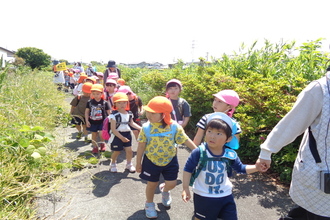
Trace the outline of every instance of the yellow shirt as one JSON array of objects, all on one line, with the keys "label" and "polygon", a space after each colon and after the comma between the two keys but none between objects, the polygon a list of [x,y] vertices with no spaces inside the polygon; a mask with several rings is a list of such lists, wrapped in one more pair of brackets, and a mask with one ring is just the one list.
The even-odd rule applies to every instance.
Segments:
[{"label": "yellow shirt", "polygon": [[[174,139],[172,137],[164,136],[150,137],[150,141],[146,145],[145,152],[144,152],[148,159],[152,161],[155,165],[160,166],[164,166],[168,164],[173,158],[176,154],[176,150],[175,143],[179,144],[183,144],[188,138],[184,131],[182,127],[177,124],[173,125],[177,127]],[[170,131],[170,126],[166,126],[166,128],[162,128],[160,123],[150,123],[151,128],[150,129],[150,134],[161,133]],[[138,138],[138,142],[147,142],[147,138],[143,128],[141,131]]]}]

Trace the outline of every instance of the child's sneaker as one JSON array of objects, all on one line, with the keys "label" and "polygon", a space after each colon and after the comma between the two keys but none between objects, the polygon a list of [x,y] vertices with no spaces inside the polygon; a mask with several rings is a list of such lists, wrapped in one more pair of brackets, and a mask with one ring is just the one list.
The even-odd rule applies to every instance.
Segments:
[{"label": "child's sneaker", "polygon": [[135,173],[136,172],[136,168],[131,164],[133,163],[130,163],[126,165],[126,169],[129,170],[130,173]]},{"label": "child's sneaker", "polygon": [[105,152],[106,150],[106,144],[104,143],[100,143],[100,150],[101,152]]},{"label": "child's sneaker", "polygon": [[153,203],[145,203],[145,210],[146,216],[147,218],[151,218],[153,219],[158,217],[157,212],[155,208],[155,203],[151,202]]},{"label": "child's sneaker", "polygon": [[99,153],[98,147],[93,147],[92,153],[95,154]]},{"label": "child's sneaker", "polygon": [[87,135],[84,139],[84,142],[87,143],[92,143],[92,140],[88,139]]},{"label": "child's sneaker", "polygon": [[110,172],[115,173],[117,173],[117,168],[116,164],[111,164],[110,167]]},{"label": "child's sneaker", "polygon": [[170,207],[172,200],[170,193],[170,191],[166,192],[163,192],[163,191],[165,184],[166,183],[163,183],[159,185],[159,190],[161,191],[162,197],[162,204],[166,207]]},{"label": "child's sneaker", "polygon": [[78,132],[77,137],[76,135],[76,139],[80,139],[82,136],[82,132]]}]

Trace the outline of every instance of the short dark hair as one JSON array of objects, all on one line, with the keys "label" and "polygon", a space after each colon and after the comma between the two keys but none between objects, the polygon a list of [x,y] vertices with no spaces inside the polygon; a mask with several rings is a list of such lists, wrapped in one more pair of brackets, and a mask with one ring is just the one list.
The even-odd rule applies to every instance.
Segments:
[{"label": "short dark hair", "polygon": [[181,91],[181,87],[178,83],[172,82],[168,84],[167,83],[166,90],[171,87],[176,87],[177,85],[180,89]]},{"label": "short dark hair", "polygon": [[227,137],[228,140],[232,135],[232,130],[228,124],[224,121],[221,119],[212,119],[207,125],[205,129],[205,131],[209,128],[215,128],[213,129],[223,130],[225,133]]}]

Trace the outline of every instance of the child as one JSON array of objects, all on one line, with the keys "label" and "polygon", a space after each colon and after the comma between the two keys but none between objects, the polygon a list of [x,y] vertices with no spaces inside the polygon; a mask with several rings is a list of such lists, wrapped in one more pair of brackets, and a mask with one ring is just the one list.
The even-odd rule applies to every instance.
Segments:
[{"label": "child", "polygon": [[71,105],[71,109],[70,114],[72,115],[72,119],[71,123],[76,125],[75,126],[78,131],[76,138],[79,139],[81,138],[82,134],[84,134],[84,138],[86,143],[90,143],[90,140],[88,140],[88,131],[86,130],[85,115],[86,105],[90,98],[91,93],[91,89],[93,84],[89,83],[85,83],[82,87],[82,95],[79,95],[73,98],[70,104]]},{"label": "child", "polygon": [[[91,131],[92,133],[92,142],[93,148],[92,153],[97,153],[99,152],[99,148],[98,148],[100,145],[100,151],[104,152],[106,148],[105,143],[102,137],[102,129],[103,121],[110,113],[110,107],[108,103],[102,98],[104,89],[102,85],[100,84],[93,84],[91,88],[92,98],[92,99],[87,102],[85,113],[86,122],[87,130]],[[98,146],[97,140],[97,136],[99,135],[100,141]]]},{"label": "child", "polygon": [[[212,105],[214,112],[221,112],[225,113],[230,117],[232,118],[232,116],[235,110],[235,107],[237,107],[239,103],[239,97],[237,93],[233,90],[223,90],[215,94],[213,94],[214,98],[213,104]],[[205,131],[206,123],[207,119],[212,113],[204,115],[197,124],[198,129],[193,141],[197,145],[199,145],[202,141]],[[241,130],[238,123],[236,123],[237,125],[237,133],[235,134],[238,139],[238,136],[241,132]],[[227,144],[231,144],[230,142]],[[233,120],[236,122],[234,119]]]},{"label": "child", "polygon": [[83,74],[81,74],[77,82],[78,83],[75,87],[73,91],[73,95],[76,96],[80,94],[81,94],[82,90],[82,87],[85,81],[86,81],[87,75]]},{"label": "child", "polygon": [[[142,128],[134,122],[132,112],[128,111],[129,107],[128,98],[126,94],[121,92],[117,92],[113,97],[114,105],[114,110],[109,117],[111,125],[111,131],[115,136],[111,144],[111,148],[112,152],[111,159],[110,172],[117,172],[116,160],[118,156],[124,147],[126,154],[126,158],[127,162],[126,167],[129,171],[129,172],[134,173],[136,170],[132,163],[133,152],[131,147],[132,145],[132,139],[130,126],[135,128],[139,130]],[[118,116],[121,118],[119,122]]]},{"label": "child", "polygon": [[184,99],[179,97],[179,95],[182,90],[182,84],[179,80],[175,79],[172,79],[166,83],[166,92],[169,97],[173,106],[173,110],[171,114],[172,119],[173,119],[179,123],[184,129],[188,123],[191,116],[191,111],[189,103]]},{"label": "child", "polygon": [[115,91],[117,87],[117,83],[116,81],[112,79],[108,79],[106,82],[105,97],[107,98],[105,98],[106,100],[109,104],[111,108],[112,109],[114,105],[113,100],[113,96],[115,93]]},{"label": "child", "polygon": [[[183,186],[182,198],[184,202],[190,201],[191,197],[189,189],[189,183],[191,183],[194,194],[193,198],[194,206],[195,220],[200,219],[215,219],[220,218],[225,220],[229,219],[236,220],[237,216],[236,205],[232,193],[232,184],[228,178],[232,173],[232,169],[239,173],[245,173],[249,174],[257,171],[256,165],[246,165],[242,163],[234,150],[224,147],[225,143],[231,140],[236,132],[236,125],[229,116],[223,113],[217,112],[208,117],[206,129],[205,142],[191,153],[184,168],[182,187]],[[236,140],[236,145],[239,145]]]},{"label": "child", "polygon": [[159,188],[162,193],[162,204],[168,208],[171,204],[170,190],[176,187],[179,168],[176,152],[175,143],[180,144],[185,144],[192,149],[197,148],[185,133],[182,127],[172,120],[170,114],[173,110],[170,100],[165,97],[157,96],[150,100],[147,106],[144,107],[149,122],[144,124],[138,138],[138,146],[136,164],[136,169],[140,174],[140,178],[147,181],[145,210],[147,218],[157,218],[157,212],[155,208],[155,203],[153,202],[154,194],[159,182],[160,174],[162,174],[165,180],[165,184],[160,184]]},{"label": "child", "polygon": [[103,81],[103,76],[104,76],[102,72],[96,72],[96,76],[98,77],[97,83],[104,85],[102,84],[104,84]]},{"label": "child", "polygon": [[[129,101],[129,106],[130,110],[133,114],[133,121],[140,126],[142,125],[139,116],[143,115],[142,114],[142,102],[141,98],[134,93],[129,86],[125,85],[126,86],[120,86],[117,92],[121,92],[125,93],[128,97]],[[131,128],[134,134],[136,139],[138,138],[139,130],[135,129],[136,128]]]}]

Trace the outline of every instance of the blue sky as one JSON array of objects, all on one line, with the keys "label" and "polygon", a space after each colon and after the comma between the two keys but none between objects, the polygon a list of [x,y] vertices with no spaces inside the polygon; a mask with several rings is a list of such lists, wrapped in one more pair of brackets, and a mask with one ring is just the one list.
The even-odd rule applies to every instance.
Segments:
[{"label": "blue sky", "polygon": [[11,50],[16,50],[22,47],[37,47],[54,58],[85,62],[114,60],[118,63],[153,62],[172,63],[178,59],[188,62],[196,60],[200,57],[220,57],[224,53],[231,54],[239,49],[242,42],[249,47],[256,39],[260,48],[266,39],[273,43],[297,41],[297,46],[303,42],[324,38],[322,50],[329,52],[330,39],[329,16],[330,1],[326,0],[275,0],[233,0],[229,1],[217,0],[175,0],[163,1],[159,0],[127,0],[123,1],[111,0],[106,1],[100,0],[87,1],[67,0],[50,1],[38,0],[18,0],[1,2],[1,21],[0,46]]}]

